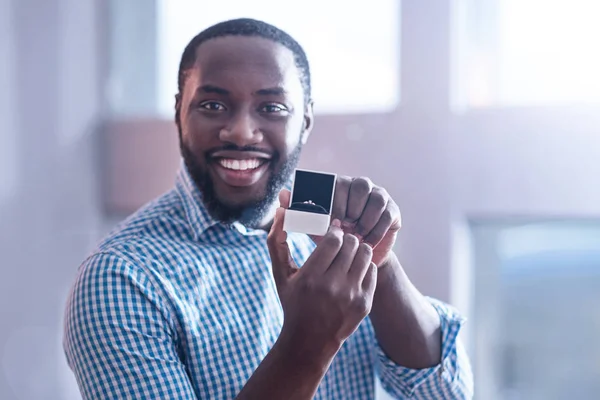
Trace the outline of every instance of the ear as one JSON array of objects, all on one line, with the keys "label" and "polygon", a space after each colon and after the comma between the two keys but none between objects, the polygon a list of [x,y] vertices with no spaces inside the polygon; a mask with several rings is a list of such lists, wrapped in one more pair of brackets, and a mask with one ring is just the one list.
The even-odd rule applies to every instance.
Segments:
[{"label": "ear", "polygon": [[313,107],[314,103],[311,99],[305,106],[304,114],[303,119],[304,117],[301,136],[301,140],[304,145],[307,142],[313,127],[314,123],[314,114]]}]

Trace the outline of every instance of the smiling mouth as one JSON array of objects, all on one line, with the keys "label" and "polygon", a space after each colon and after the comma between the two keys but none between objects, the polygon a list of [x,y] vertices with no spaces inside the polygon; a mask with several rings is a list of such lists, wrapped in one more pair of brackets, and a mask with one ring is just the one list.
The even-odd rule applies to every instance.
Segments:
[{"label": "smiling mouth", "polygon": [[259,158],[245,159],[218,158],[217,158],[215,162],[225,169],[233,171],[250,172],[259,168],[269,162],[268,160]]},{"label": "smiling mouth", "polygon": [[212,164],[216,173],[220,180],[228,186],[237,188],[250,187],[259,181],[267,172],[270,160],[262,158],[245,158],[245,159],[221,157],[217,157],[213,159]]}]

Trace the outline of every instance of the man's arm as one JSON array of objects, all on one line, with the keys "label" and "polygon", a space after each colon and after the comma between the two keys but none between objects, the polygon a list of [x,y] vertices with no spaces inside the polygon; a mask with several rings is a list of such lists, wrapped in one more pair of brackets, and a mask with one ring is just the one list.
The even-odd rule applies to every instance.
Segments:
[{"label": "man's arm", "polygon": [[380,266],[377,287],[370,316],[380,348],[377,367],[384,387],[398,398],[433,399],[470,399],[473,395],[473,378],[469,361],[464,348],[457,337],[463,320],[452,309],[441,303],[425,298],[412,284],[394,254],[388,263]]},{"label": "man's arm", "polygon": [[[361,245],[355,236],[343,234],[339,221],[334,221],[328,232],[300,269],[293,260],[287,242],[287,235],[283,230],[284,208],[278,208],[268,238],[269,250],[273,267],[273,274],[284,313],[284,324],[277,343],[260,365],[241,392],[237,399],[271,399],[308,400],[312,399],[331,362],[346,339],[353,333],[370,310],[377,279],[377,268],[372,262],[372,249],[367,245]],[[280,198],[282,206],[289,203],[289,192],[285,192]]]},{"label": "man's arm", "polygon": [[379,343],[388,356],[398,364],[410,369],[423,369],[432,367],[440,363],[441,357],[442,339],[440,317],[432,305],[412,284],[393,253],[389,262],[380,266],[378,283],[370,316]]},{"label": "man's arm", "polygon": [[149,399],[196,399],[196,395],[188,378],[185,367],[178,356],[175,345],[175,327],[163,300],[144,273],[118,255],[105,253],[93,256],[82,266],[68,301],[65,318],[64,347],[68,363],[74,372],[83,398],[96,400],[144,398]]},{"label": "man's arm", "polygon": [[341,176],[337,178],[332,215],[343,220],[344,231],[354,234],[373,247],[373,261],[379,268],[377,285],[370,317],[374,327],[380,351],[378,368],[384,387],[399,399],[406,398],[427,399],[432,398],[459,399],[472,398],[472,377],[468,359],[456,337],[462,321],[444,305],[434,306],[417,291],[408,278],[393,252],[393,248],[401,225],[401,214],[397,205],[384,188],[374,185],[368,178],[352,178]]},{"label": "man's arm", "polygon": [[235,400],[272,399],[308,400],[313,398],[317,389],[339,348],[325,348],[321,351],[315,351],[315,347],[299,339],[283,334],[260,364]]}]

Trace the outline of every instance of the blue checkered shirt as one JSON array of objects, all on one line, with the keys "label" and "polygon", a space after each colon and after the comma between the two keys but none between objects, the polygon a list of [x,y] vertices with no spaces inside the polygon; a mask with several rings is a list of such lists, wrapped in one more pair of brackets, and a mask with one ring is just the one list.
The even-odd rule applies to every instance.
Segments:
[{"label": "blue checkered shirt", "polygon": [[[224,225],[211,218],[202,204],[201,194],[193,184],[186,170],[182,167],[174,189],[137,212],[109,235],[80,267],[67,304],[65,320],[64,349],[84,399],[234,399],[274,344],[282,328],[283,314],[272,276],[265,231],[247,229],[240,224]],[[463,320],[451,308],[431,299],[440,316],[443,333],[443,362],[431,369],[413,370],[397,365],[387,357],[377,343],[370,319],[365,319],[356,332],[345,342],[319,386],[315,399],[332,399],[365,400],[374,398],[377,375],[383,386],[396,399],[463,399],[472,397],[472,377],[468,360],[457,336]],[[290,234],[289,239],[294,258],[300,266],[315,246],[306,235]]]}]

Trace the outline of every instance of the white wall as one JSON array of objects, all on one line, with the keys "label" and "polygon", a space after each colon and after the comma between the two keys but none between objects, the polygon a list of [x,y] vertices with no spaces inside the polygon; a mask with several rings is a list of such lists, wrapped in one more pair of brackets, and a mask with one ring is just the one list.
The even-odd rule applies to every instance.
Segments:
[{"label": "white wall", "polygon": [[0,384],[0,399],[79,399],[62,353],[61,340],[64,301],[78,264],[96,239],[99,218],[94,167],[94,131],[97,127],[100,107],[98,71],[99,65],[99,37],[96,30],[100,16],[95,0],[0,0],[0,167]]},{"label": "white wall", "polygon": [[12,29],[11,12],[11,3],[7,0],[2,0],[0,3],[0,60],[4,60],[0,64],[0,88],[4,88],[0,92],[0,133],[0,171],[4,171],[0,176],[0,202],[10,195],[14,189],[16,179],[14,150],[15,146],[15,140],[14,135],[9,134],[14,128],[14,120],[11,96],[13,92],[12,79],[14,72],[14,52],[11,33]]}]

